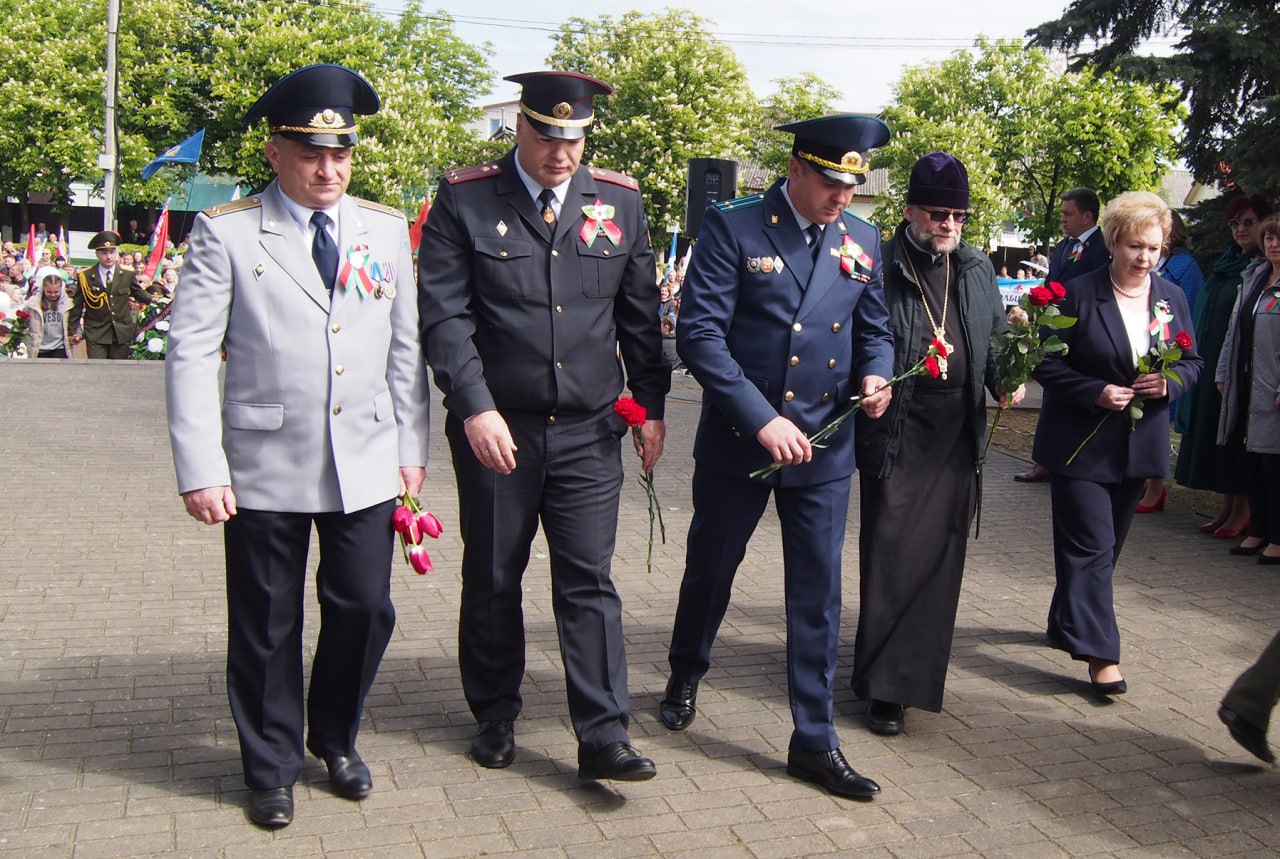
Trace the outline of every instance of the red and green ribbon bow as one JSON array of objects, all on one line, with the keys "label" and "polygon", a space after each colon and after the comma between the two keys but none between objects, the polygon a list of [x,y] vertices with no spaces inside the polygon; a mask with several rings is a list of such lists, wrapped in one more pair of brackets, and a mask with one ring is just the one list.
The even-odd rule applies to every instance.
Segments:
[{"label": "red and green ribbon bow", "polygon": [[846,234],[843,238],[842,244],[839,250],[841,268],[844,273],[852,277],[855,269],[855,262],[870,270],[873,265],[873,261],[869,254],[850,236]]},{"label": "red and green ribbon bow", "polygon": [[1169,324],[1173,321],[1174,317],[1167,300],[1161,300],[1156,302],[1154,306],[1153,317],[1149,325],[1149,332],[1152,337],[1158,336],[1160,343],[1169,341]]},{"label": "red and green ribbon bow", "polygon": [[356,292],[362,296],[372,295],[374,286],[365,268],[369,255],[369,247],[365,244],[357,244],[344,254],[344,263],[338,275],[338,281],[345,290],[350,289],[353,275],[356,279]]},{"label": "red and green ribbon bow", "polygon": [[615,208],[598,199],[594,204],[583,206],[582,211],[586,220],[580,232],[580,238],[590,248],[596,238],[602,232],[616,248],[622,239],[622,232],[612,220],[615,214]]}]

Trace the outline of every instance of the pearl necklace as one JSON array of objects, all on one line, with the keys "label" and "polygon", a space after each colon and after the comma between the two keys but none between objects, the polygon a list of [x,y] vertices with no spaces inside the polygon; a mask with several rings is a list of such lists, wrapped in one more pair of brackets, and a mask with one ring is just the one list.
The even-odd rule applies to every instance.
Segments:
[{"label": "pearl necklace", "polygon": [[1124,289],[1118,284],[1113,275],[1109,275],[1114,291],[1127,298],[1142,298],[1146,296],[1150,286],[1150,281],[1148,276],[1146,284],[1132,291]]}]

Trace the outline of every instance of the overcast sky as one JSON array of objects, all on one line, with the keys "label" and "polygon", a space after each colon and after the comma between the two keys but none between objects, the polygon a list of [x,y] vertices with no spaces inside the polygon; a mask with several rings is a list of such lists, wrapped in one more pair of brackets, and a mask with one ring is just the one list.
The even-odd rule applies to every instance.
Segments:
[{"label": "overcast sky", "polygon": [[[454,17],[456,32],[470,43],[491,42],[494,52],[491,62],[500,76],[545,68],[554,30],[568,17],[607,14],[617,16],[632,9],[651,14],[668,7],[687,8],[712,21],[710,31],[731,46],[747,70],[752,88],[762,97],[773,91],[773,79],[811,71],[844,93],[836,108],[856,112],[877,112],[892,100],[891,88],[905,67],[941,60],[954,51],[971,45],[980,33],[993,38],[1022,38],[1028,28],[1060,16],[1069,0],[913,0],[885,3],[816,2],[812,0],[699,0],[683,4],[642,0],[589,0],[577,3],[494,0],[464,3],[457,0],[426,0],[426,10],[442,9]],[[485,101],[502,101],[517,94],[514,85],[500,81]],[[376,0],[380,8],[393,11],[402,7],[398,0]]]}]

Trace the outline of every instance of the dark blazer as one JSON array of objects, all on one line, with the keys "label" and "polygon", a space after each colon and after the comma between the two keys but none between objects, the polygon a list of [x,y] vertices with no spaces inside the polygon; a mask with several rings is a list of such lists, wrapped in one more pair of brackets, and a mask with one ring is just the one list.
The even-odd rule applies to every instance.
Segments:
[{"label": "dark blazer", "polygon": [[134,271],[117,263],[110,284],[103,285],[98,265],[94,265],[79,271],[68,327],[70,334],[82,334],[91,343],[131,345],[136,332],[136,318],[129,299],[144,305],[151,303],[151,296],[134,282]]},{"label": "dark blazer", "polygon": [[[754,435],[778,414],[788,418],[807,434],[815,432],[845,409],[866,375],[892,376],[893,347],[884,300],[878,230],[848,212],[824,229],[816,265],[778,181],[765,194],[724,203],[708,211],[683,289],[677,337],[678,353],[703,388],[703,406],[693,453],[699,465],[743,477],[772,461]],[[854,471],[853,422],[849,421],[808,464],[783,468],[767,479],[777,486],[811,485],[849,476]],[[860,247],[870,265],[858,263],[846,274],[838,254],[846,235]]]},{"label": "dark blazer", "polygon": [[[516,171],[514,149],[497,162],[450,172],[442,180],[424,231],[418,260],[420,317],[428,361],[449,411],[461,420],[488,409],[545,414],[586,414],[608,406],[622,391],[624,363],[629,388],[651,418],[662,419],[665,394],[670,388],[670,369],[662,355],[655,263],[637,182],[623,175],[581,165],[571,181],[553,239],[547,236],[536,206]],[[611,220],[621,233],[617,246],[602,233],[588,245],[580,235],[586,222],[583,208],[599,201],[614,208]]]},{"label": "dark blazer", "polygon": [[1081,255],[1078,261],[1073,261],[1069,258],[1068,251],[1075,243],[1075,238],[1065,238],[1056,245],[1050,259],[1049,270],[1046,276],[1046,282],[1065,283],[1070,280],[1093,271],[1108,263],[1111,255],[1105,244],[1102,229],[1095,229],[1084,243]]},{"label": "dark blazer", "polygon": [[[1168,379],[1168,397],[1145,402],[1143,417],[1132,431],[1127,413],[1099,408],[1095,403],[1106,384],[1128,386],[1136,376],[1128,337],[1112,289],[1108,268],[1102,268],[1066,283],[1066,297],[1060,306],[1062,314],[1079,318],[1073,327],[1055,332],[1070,347],[1066,356],[1049,355],[1034,374],[1045,390],[1032,456],[1053,474],[1111,484],[1125,478],[1167,477],[1169,462],[1169,403],[1195,384],[1203,365],[1194,343],[1173,366],[1179,380]],[[1153,275],[1151,301],[1167,301],[1175,319],[1169,325],[1169,341],[1185,330],[1194,337],[1194,328],[1184,294],[1178,285]],[[1097,426],[1098,431],[1069,466],[1066,461]]]}]

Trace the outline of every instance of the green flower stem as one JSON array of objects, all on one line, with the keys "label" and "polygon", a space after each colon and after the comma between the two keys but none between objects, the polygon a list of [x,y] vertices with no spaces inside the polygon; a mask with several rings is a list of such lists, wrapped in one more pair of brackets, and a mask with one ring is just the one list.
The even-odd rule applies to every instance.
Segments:
[{"label": "green flower stem", "polygon": [[1066,465],[1070,465],[1089,441],[1095,436],[1105,422],[1114,412],[1107,412],[1094,428],[1075,450],[1066,462]]}]

